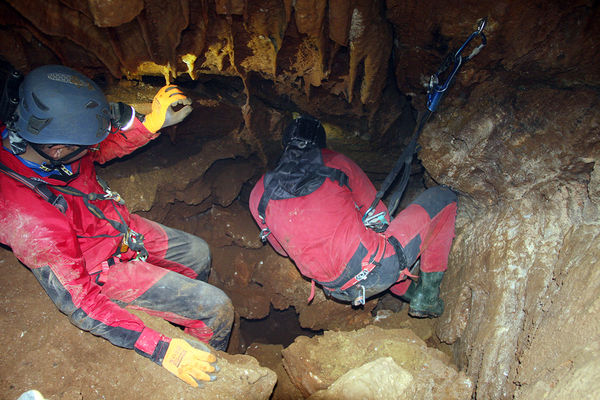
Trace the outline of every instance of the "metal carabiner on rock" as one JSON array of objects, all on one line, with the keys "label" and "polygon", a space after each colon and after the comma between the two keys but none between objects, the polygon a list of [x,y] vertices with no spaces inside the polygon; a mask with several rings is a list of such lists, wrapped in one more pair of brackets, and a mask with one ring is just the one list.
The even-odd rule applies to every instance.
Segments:
[{"label": "metal carabiner on rock", "polygon": [[485,17],[480,20],[477,30],[472,33],[458,50],[455,54],[455,57],[459,57],[462,52],[471,41],[473,39],[478,36],[481,36],[481,43],[478,47],[474,49],[468,57],[464,58],[465,62],[469,60],[473,57],[478,54],[481,49],[487,44],[487,40],[484,34],[483,35],[483,30],[487,22],[487,17]]},{"label": "metal carabiner on rock", "polygon": [[[485,26],[488,18],[484,18],[479,21],[478,29],[472,33],[456,52],[445,59],[437,73],[431,76],[429,84],[428,93],[427,109],[431,112],[435,112],[444,93],[448,88],[450,84],[453,80],[456,74],[462,65],[473,57],[487,44],[487,40],[483,32]],[[472,51],[470,55],[464,58],[463,58],[461,54],[470,42],[477,36],[480,36],[482,41],[480,45]],[[452,70],[448,75],[444,83],[440,84],[439,79],[439,75],[443,73],[449,66],[450,64],[454,65]]]}]

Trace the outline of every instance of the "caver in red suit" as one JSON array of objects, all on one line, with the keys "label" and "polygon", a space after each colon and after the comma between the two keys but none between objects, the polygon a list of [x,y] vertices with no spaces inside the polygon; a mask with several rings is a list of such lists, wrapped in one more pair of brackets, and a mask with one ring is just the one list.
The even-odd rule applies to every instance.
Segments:
[{"label": "caver in red suit", "polygon": [[[216,358],[207,346],[167,337],[149,328],[127,309],[139,309],[185,327],[186,332],[220,350],[226,349],[233,318],[233,309],[230,299],[219,289],[206,283],[210,270],[210,253],[206,242],[197,237],[159,224],[130,213],[120,197],[97,179],[94,162],[102,163],[128,154],[156,137],[160,128],[179,122],[191,111],[191,102],[176,86],[170,85],[160,90],[154,100],[152,112],[145,116],[137,115],[132,107],[119,103],[108,104],[103,94],[93,81],[78,72],[62,66],[43,66],[29,73],[20,86],[20,102],[8,127],[2,126],[3,146],[0,150],[0,241],[10,247],[18,259],[30,269],[56,305],[78,327],[151,359],[193,386],[198,386],[196,380],[212,380]],[[172,106],[177,104],[185,106],[176,112]]]},{"label": "caver in red suit", "polygon": [[[284,152],[276,169],[265,174],[253,188],[249,204],[251,212],[266,238],[277,252],[292,259],[302,274],[322,286],[326,293],[342,301],[363,302],[367,298],[387,290],[409,301],[411,315],[419,317],[437,317],[443,312],[443,303],[439,296],[439,286],[448,263],[448,257],[453,239],[457,200],[455,194],[445,187],[435,187],[427,190],[395,217],[382,234],[363,226],[362,218],[376,195],[376,190],[364,172],[351,160],[345,156],[325,148],[325,131],[319,122],[309,117],[299,117],[286,128],[283,137]],[[419,258],[420,262],[419,278],[414,281],[408,278],[410,268]],[[388,211],[381,201],[374,212]]]}]

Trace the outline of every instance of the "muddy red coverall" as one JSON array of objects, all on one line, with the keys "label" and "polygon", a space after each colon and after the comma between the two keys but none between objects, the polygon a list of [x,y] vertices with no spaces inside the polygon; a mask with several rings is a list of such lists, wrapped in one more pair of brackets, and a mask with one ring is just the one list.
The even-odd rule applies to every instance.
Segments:
[{"label": "muddy red coverall", "polygon": [[[272,233],[266,238],[277,252],[292,259],[302,274],[320,284],[324,290],[340,300],[351,301],[359,296],[358,283],[366,288],[366,298],[389,289],[397,295],[405,294],[410,282],[402,272],[406,266],[410,266],[420,257],[420,269],[425,272],[446,271],[453,236],[456,211],[456,195],[445,187],[435,187],[427,190],[394,218],[385,232],[381,234],[365,227],[361,219],[376,195],[376,190],[364,172],[351,160],[343,155],[327,149],[322,149],[322,157],[325,165],[343,171],[350,179],[347,187],[328,179],[316,190],[306,196],[277,200],[270,199],[265,212],[265,226],[259,217],[258,206],[264,191],[264,175],[257,183],[251,193],[249,204],[252,215],[261,229],[267,227]],[[373,268],[364,280],[353,280],[373,257],[380,264]],[[393,236],[399,243],[400,258],[396,256],[396,251],[389,240]],[[381,201],[374,212],[388,211]]]},{"label": "muddy red coverall", "polygon": [[[223,351],[227,345],[233,317],[233,308],[229,299],[220,289],[206,283],[210,268],[210,254],[207,244],[201,239],[181,231],[169,228],[129,213],[126,207],[111,200],[90,201],[110,219],[123,222],[133,230],[144,235],[144,244],[150,256],[144,261],[134,259],[137,254],[130,249],[118,258],[113,257],[122,242],[122,235],[106,220],[93,216],[80,197],[62,194],[69,205],[65,215],[25,185],[0,172],[0,241],[10,247],[18,259],[30,269],[56,305],[77,327],[107,339],[115,345],[131,349],[155,361],[163,355],[170,339],[145,326],[143,322],[124,307],[140,309],[186,327],[185,331]],[[94,162],[103,163],[111,159],[128,154],[156,137],[136,119],[133,128],[127,131],[109,135],[99,146],[99,151],[90,151],[81,159],[71,164],[75,177],[66,183],[58,179],[42,178],[4,147],[0,151],[0,162],[19,174],[55,185],[67,185],[86,193],[104,193],[96,178]]]}]

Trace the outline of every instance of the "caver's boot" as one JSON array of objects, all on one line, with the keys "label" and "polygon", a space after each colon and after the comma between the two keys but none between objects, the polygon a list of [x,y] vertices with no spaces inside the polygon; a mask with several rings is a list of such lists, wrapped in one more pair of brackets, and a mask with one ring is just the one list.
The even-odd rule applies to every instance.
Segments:
[{"label": "caver's boot", "polygon": [[440,286],[444,272],[425,272],[421,271],[418,282],[413,281],[404,295],[400,296],[402,300],[409,301],[409,315],[419,318],[433,318],[438,317],[443,313],[444,307],[443,301],[439,298]]}]

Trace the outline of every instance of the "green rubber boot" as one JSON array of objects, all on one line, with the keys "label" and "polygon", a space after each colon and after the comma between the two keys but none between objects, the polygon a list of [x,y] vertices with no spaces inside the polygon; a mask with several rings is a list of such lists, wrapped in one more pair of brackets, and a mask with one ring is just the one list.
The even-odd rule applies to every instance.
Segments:
[{"label": "green rubber boot", "polygon": [[443,313],[444,307],[444,303],[439,297],[440,285],[445,272],[425,272],[421,271],[419,281],[411,283],[406,293],[399,298],[409,302],[409,315],[419,318],[433,318],[438,317]]}]

